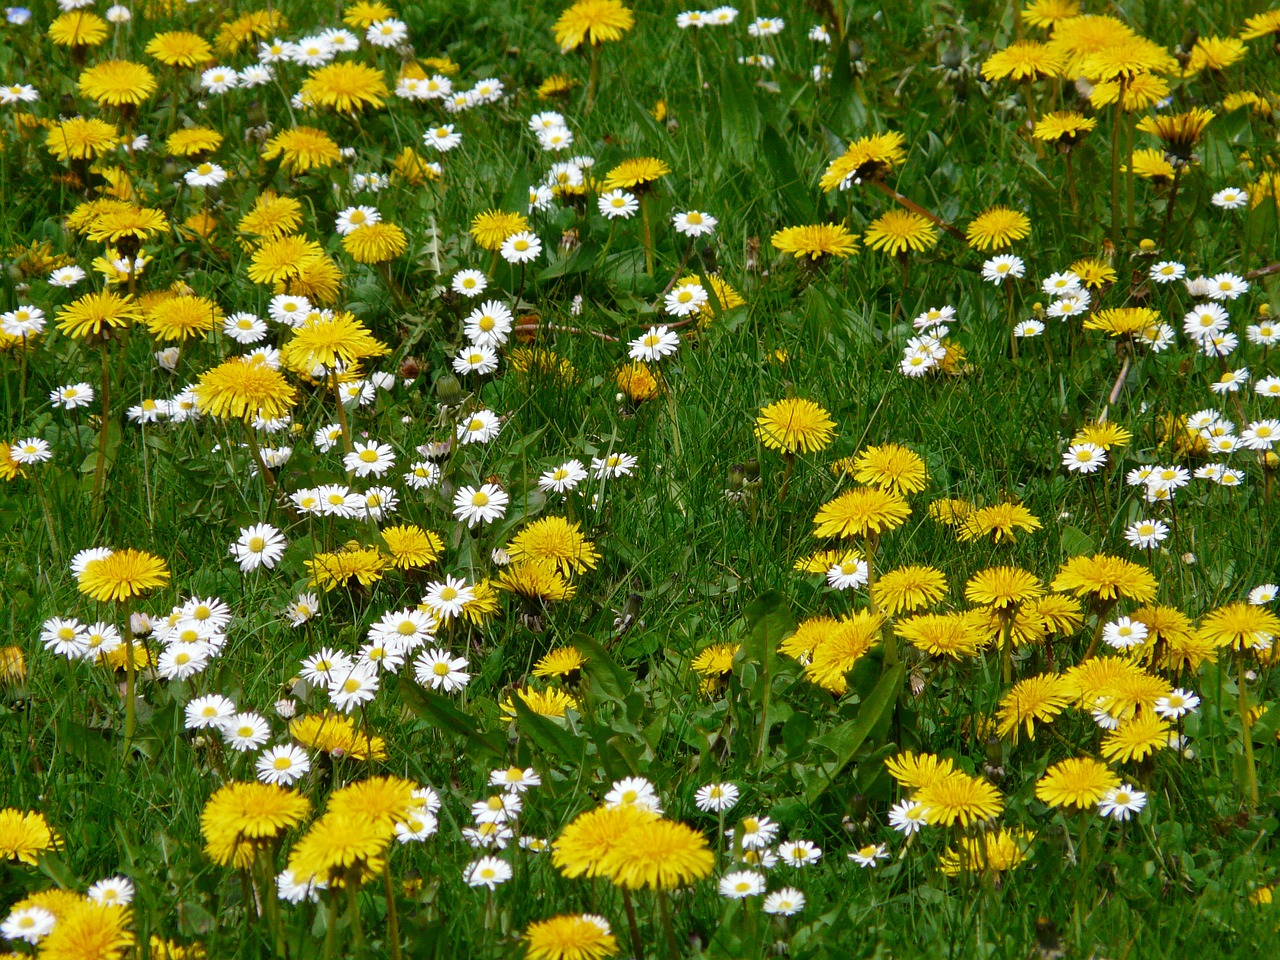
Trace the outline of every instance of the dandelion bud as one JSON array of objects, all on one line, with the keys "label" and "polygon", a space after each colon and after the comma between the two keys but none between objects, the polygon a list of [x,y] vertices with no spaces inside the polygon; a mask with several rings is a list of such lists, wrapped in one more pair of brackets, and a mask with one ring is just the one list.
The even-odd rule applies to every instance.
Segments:
[{"label": "dandelion bud", "polygon": [[463,394],[461,385],[457,378],[451,374],[445,374],[438,379],[435,384],[437,396],[441,403],[450,406],[455,405],[461,401]]},{"label": "dandelion bud", "polygon": [[753,483],[759,480],[760,474],[760,462],[756,459],[752,459],[747,461],[743,464],[746,482]]},{"label": "dandelion bud", "polygon": [[741,464],[731,464],[728,470],[728,479],[729,487],[734,490],[741,489],[745,481],[745,467]]},{"label": "dandelion bud", "polygon": [[1263,303],[1258,310],[1258,315],[1261,317],[1267,317],[1271,316],[1272,311],[1269,303]]},{"label": "dandelion bud", "polygon": [[27,669],[23,651],[17,646],[0,647],[0,686],[15,686],[25,681],[27,674]]}]

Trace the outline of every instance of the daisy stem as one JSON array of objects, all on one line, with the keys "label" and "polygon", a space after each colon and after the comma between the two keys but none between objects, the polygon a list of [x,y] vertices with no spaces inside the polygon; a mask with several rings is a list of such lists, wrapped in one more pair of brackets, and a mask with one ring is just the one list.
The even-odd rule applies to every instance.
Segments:
[{"label": "daisy stem", "polygon": [[1244,764],[1242,790],[1246,800],[1248,812],[1252,815],[1256,810],[1259,796],[1256,769],[1252,739],[1252,725],[1250,719],[1244,651],[1242,647],[1237,653],[1237,677],[1238,699]]},{"label": "daisy stem", "polygon": [[680,955],[672,923],[668,892],[661,890],[657,894],[659,912],[670,960],[679,960]]},{"label": "daisy stem", "polygon": [[104,486],[110,418],[110,365],[106,339],[100,343],[101,363],[101,408],[97,458],[95,466],[93,493],[95,523],[100,516],[104,505],[102,497]]},{"label": "daisy stem", "polygon": [[643,240],[645,251],[647,272],[651,279],[654,275],[654,259],[652,234],[648,196],[648,190],[640,195],[640,206],[642,217]]},{"label": "daisy stem", "polygon": [[[869,610],[873,617],[879,616],[881,612],[875,592],[876,578],[875,561],[876,539],[868,535],[864,540],[864,550],[867,567],[867,582],[866,587],[869,600]],[[896,665],[899,659],[896,633],[891,630],[886,631],[882,623],[879,632],[885,653],[883,663],[886,671]]]},{"label": "daisy stem", "polygon": [[634,954],[637,958],[644,957],[643,942],[641,938],[631,893],[627,888],[623,887],[622,892],[624,911],[626,916]]},{"label": "daisy stem", "polygon": [[337,407],[337,414],[342,436],[345,453],[349,454],[353,452],[351,433],[345,409],[340,392],[337,369],[333,368],[330,375],[332,389]]},{"label": "daisy stem", "polygon": [[[1034,97],[1031,79],[1029,77],[1024,79],[1023,84],[1024,99],[1027,112],[1027,124],[1028,136],[1034,131],[1037,120]],[[1034,146],[1037,158],[1043,159],[1044,155],[1043,143],[1031,135],[1031,141]]]},{"label": "daisy stem", "polygon": [[384,858],[382,870],[387,916],[387,936],[392,960],[401,960],[402,954],[401,949],[397,906],[393,882],[390,871],[388,858]]}]

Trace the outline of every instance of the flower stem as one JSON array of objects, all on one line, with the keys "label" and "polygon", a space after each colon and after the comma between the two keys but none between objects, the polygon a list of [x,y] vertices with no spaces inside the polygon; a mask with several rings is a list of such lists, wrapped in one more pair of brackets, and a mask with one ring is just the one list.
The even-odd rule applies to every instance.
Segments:
[{"label": "flower stem", "polygon": [[657,893],[659,911],[670,960],[679,960],[680,955],[672,923],[668,894],[664,889]]},{"label": "flower stem", "polygon": [[641,938],[631,893],[626,887],[621,889],[624,909],[627,921],[632,944],[632,950],[636,958],[641,958],[644,954],[644,946]]},{"label": "flower stem", "polygon": [[654,274],[654,263],[653,244],[649,205],[649,196],[647,191],[640,196],[640,206],[642,217],[643,241],[645,250],[647,274],[652,278]]},{"label": "flower stem", "polygon": [[100,423],[97,456],[95,467],[93,493],[95,523],[100,516],[104,505],[103,497],[106,469],[108,438],[110,419],[110,365],[106,339],[100,343],[101,363],[101,381],[100,392],[101,400]]},{"label": "flower stem", "polygon": [[1243,648],[1237,654],[1237,671],[1238,705],[1240,716],[1244,765],[1242,791],[1246,800],[1248,812],[1252,815],[1256,810],[1259,797],[1256,768],[1253,747],[1245,662]]},{"label": "flower stem", "polygon": [[337,369],[331,371],[330,377],[332,390],[336,401],[338,419],[343,441],[344,452],[349,454],[353,451],[352,438],[347,416],[340,392]]},{"label": "flower stem", "polygon": [[387,920],[387,936],[392,960],[401,960],[402,954],[401,949],[397,906],[393,882],[390,871],[388,859],[384,858],[382,872],[386,902]]}]

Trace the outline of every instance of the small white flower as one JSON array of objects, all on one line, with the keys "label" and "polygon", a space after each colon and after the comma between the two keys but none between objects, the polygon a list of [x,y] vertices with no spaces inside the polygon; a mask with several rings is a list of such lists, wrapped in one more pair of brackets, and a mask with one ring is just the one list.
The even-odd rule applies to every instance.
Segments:
[{"label": "small white flower", "polygon": [[250,712],[238,713],[227,719],[220,725],[220,729],[229,746],[240,753],[256,749],[265,743],[271,733],[268,724],[263,716]]},{"label": "small white flower", "polygon": [[1144,643],[1148,635],[1148,629],[1145,623],[1126,617],[1119,617],[1114,620],[1105,624],[1103,632],[1103,640],[1111,647],[1121,650],[1127,650]]},{"label": "small white flower", "polygon": [[353,451],[344,456],[344,468],[361,478],[369,476],[381,477],[395,464],[395,456],[391,446],[377,441],[363,442],[358,441],[353,444]]},{"label": "small white flower", "polygon": [[832,565],[826,573],[826,578],[829,585],[837,590],[856,589],[867,583],[869,576],[869,568],[865,560],[850,557],[839,563]]},{"label": "small white flower", "polygon": [[330,681],[328,692],[335,708],[345,713],[349,713],[358,706],[373,700],[379,688],[379,678],[376,669],[364,663],[357,663],[347,671],[335,674]]},{"label": "small white flower", "polygon": [[238,86],[239,79],[237,71],[230,67],[219,66],[205,70],[201,75],[200,82],[201,88],[213,94],[222,94]]},{"label": "small white flower", "polygon": [[708,293],[702,285],[696,282],[687,282],[677,286],[666,295],[664,306],[667,313],[676,316],[684,317],[697,312],[708,300]]},{"label": "small white flower", "polygon": [[1161,261],[1152,265],[1149,271],[1150,278],[1160,284],[1170,283],[1182,279],[1186,273],[1185,265],[1175,261]]},{"label": "small white flower", "polygon": [[230,553],[238,562],[242,572],[250,572],[261,566],[267,569],[272,569],[282,556],[286,546],[286,542],[280,531],[268,524],[257,524],[241,529],[239,538],[230,548]]},{"label": "small white flower", "polygon": [[1124,822],[1133,814],[1140,812],[1146,804],[1147,795],[1128,784],[1123,784],[1108,791],[1098,803],[1099,814]]},{"label": "small white flower", "polygon": [[1106,464],[1107,460],[1106,450],[1095,444],[1086,442],[1071,445],[1063,456],[1063,463],[1071,473],[1091,474]]},{"label": "small white flower", "polygon": [[204,162],[184,174],[184,180],[189,186],[200,187],[218,186],[228,178],[225,169],[216,163]]},{"label": "small white flower", "polygon": [[539,489],[546,491],[553,491],[559,493],[565,493],[571,491],[583,480],[587,479],[587,472],[580,461],[572,459],[552,470],[544,472],[538,480]]},{"label": "small white flower", "polygon": [[1178,688],[1166,695],[1158,698],[1154,704],[1154,711],[1167,720],[1176,720],[1189,713],[1195,712],[1201,701],[1197,694]]},{"label": "small white flower", "polygon": [[621,218],[626,219],[634,215],[639,209],[639,203],[636,196],[622,189],[614,189],[600,195],[597,204],[600,213],[607,219]]},{"label": "small white flower", "polygon": [[489,284],[484,272],[473,269],[466,269],[458,272],[453,276],[451,283],[451,289],[456,293],[468,298],[473,298],[482,294]]},{"label": "small white flower", "polygon": [[740,794],[738,787],[732,783],[714,783],[700,787],[695,796],[695,803],[701,811],[712,813],[723,813],[731,809],[738,801]]},{"label": "small white flower", "polygon": [[889,854],[884,844],[870,844],[848,854],[848,858],[862,868],[874,868],[880,860],[888,858]]},{"label": "small white flower", "polygon": [[481,409],[474,412],[469,418],[457,424],[456,432],[459,442],[464,445],[474,443],[487,443],[497,436],[501,429],[501,421],[493,412],[486,409]]},{"label": "small white flower", "polygon": [[455,131],[453,123],[431,128],[423,134],[423,140],[426,145],[440,152],[448,152],[461,144],[463,134]]},{"label": "small white flower", "polygon": [[500,253],[504,260],[510,263],[529,263],[536,259],[541,254],[542,246],[540,239],[530,231],[520,231],[507,238],[502,245]]},{"label": "small white flower", "polygon": [[487,483],[477,487],[468,485],[461,487],[456,491],[453,502],[454,506],[453,512],[456,519],[466,521],[470,528],[479,523],[489,523],[504,516],[509,502],[509,496],[499,485]]},{"label": "small white flower", "polygon": [[648,362],[655,362],[678,351],[680,339],[679,335],[673,332],[665,325],[651,327],[644,335],[629,343],[629,355],[632,359]]},{"label": "small white flower", "polygon": [[485,856],[467,866],[464,870],[462,875],[463,879],[469,886],[476,887],[484,886],[491,890],[512,878],[512,868],[506,861],[492,856]]},{"label": "small white flower", "polygon": [[792,916],[804,909],[806,901],[804,894],[794,888],[786,887],[766,895],[762,905],[762,911],[769,915],[786,916]]},{"label": "small white flower", "polygon": [[1021,279],[1025,274],[1025,265],[1023,259],[1011,254],[1001,254],[984,261],[982,272],[983,279],[998,285],[1009,279]]},{"label": "small white flower", "polygon": [[744,870],[730,872],[720,879],[718,887],[719,893],[726,898],[735,899],[743,899],[749,897],[762,895],[765,891],[765,881],[763,876],[755,871]]},{"label": "small white flower", "polygon": [[257,778],[264,783],[289,786],[306,774],[311,766],[308,755],[301,747],[294,745],[280,745],[264,751],[259,757],[256,763]]},{"label": "small white flower", "polygon": [[56,920],[52,912],[37,906],[31,906],[19,909],[12,910],[0,926],[0,935],[9,940],[22,940],[30,944],[36,944],[53,930]]},{"label": "small white flower", "polygon": [[86,892],[87,897],[97,903],[108,906],[123,906],[132,902],[135,894],[134,884],[127,878],[120,876],[115,876],[98,881],[90,886]]},{"label": "small white flower", "polygon": [[717,218],[697,210],[677,213],[673,216],[673,225],[676,231],[682,235],[694,238],[713,234],[718,222]]},{"label": "small white flower", "polygon": [[1244,206],[1248,201],[1248,193],[1240,188],[1229,187],[1215,192],[1212,197],[1213,205],[1225,210],[1233,210]]}]

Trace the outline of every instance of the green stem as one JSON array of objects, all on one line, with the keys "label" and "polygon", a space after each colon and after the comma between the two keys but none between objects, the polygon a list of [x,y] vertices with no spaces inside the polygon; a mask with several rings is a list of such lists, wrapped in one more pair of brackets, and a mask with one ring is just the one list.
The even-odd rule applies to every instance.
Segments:
[{"label": "green stem", "polygon": [[1238,707],[1240,715],[1242,743],[1244,762],[1244,781],[1242,785],[1242,792],[1246,799],[1248,811],[1251,815],[1256,812],[1259,795],[1252,737],[1252,728],[1247,688],[1246,671],[1243,648],[1237,652],[1237,671]]},{"label": "green stem", "polygon": [[389,859],[384,858],[382,872],[387,914],[387,936],[392,960],[401,960],[402,956],[396,899],[392,877],[390,872]]},{"label": "green stem", "polygon": [[623,904],[632,944],[632,951],[636,958],[642,958],[644,954],[644,946],[641,938],[631,893],[626,887],[621,888]]},{"label": "green stem", "polygon": [[333,960],[335,955],[338,907],[341,892],[337,885],[331,883],[329,891],[327,917],[323,953],[323,960]]},{"label": "green stem", "polygon": [[93,495],[95,522],[100,515],[104,506],[103,495],[106,470],[108,438],[110,419],[110,365],[106,339],[100,342],[101,364],[101,379],[100,392],[101,400],[100,423],[97,454],[94,477]]},{"label": "green stem", "polygon": [[352,437],[345,408],[341,396],[337,370],[336,368],[331,371],[331,385],[337,407],[337,414],[343,440],[344,452],[350,454],[353,450]]},{"label": "green stem", "polygon": [[654,263],[653,242],[649,206],[649,196],[647,191],[640,195],[640,206],[642,217],[643,240],[645,251],[647,273],[651,279],[654,275]]},{"label": "green stem", "polygon": [[123,631],[126,655],[126,680],[125,703],[124,747],[126,764],[130,756],[130,748],[136,725],[135,695],[136,671],[134,653],[134,641],[129,604],[125,602],[121,607],[123,622]]},{"label": "green stem", "polygon": [[348,868],[344,884],[347,893],[348,907],[348,919],[352,934],[354,948],[357,954],[364,954],[366,946],[361,920],[359,906],[359,867]]},{"label": "green stem", "polygon": [[672,923],[668,893],[664,890],[660,890],[657,894],[660,917],[670,960],[679,960],[680,955]]}]

